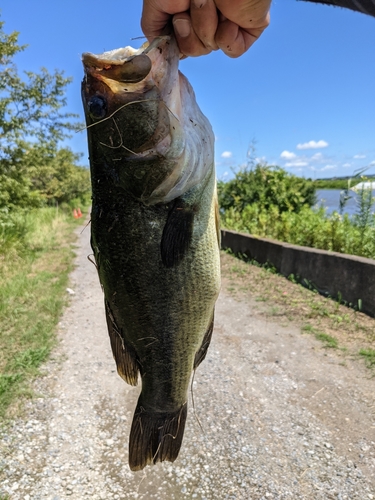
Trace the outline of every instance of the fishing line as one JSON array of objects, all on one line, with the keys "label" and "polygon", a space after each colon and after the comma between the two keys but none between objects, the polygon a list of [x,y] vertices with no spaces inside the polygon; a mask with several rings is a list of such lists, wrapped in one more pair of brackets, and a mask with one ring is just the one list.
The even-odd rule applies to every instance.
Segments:
[{"label": "fishing line", "polygon": [[139,490],[142,483],[147,476],[145,469],[143,472],[143,476],[141,480],[138,485],[137,490],[137,495],[139,494]]},{"label": "fishing line", "polygon": [[109,116],[87,126],[77,130],[77,133],[85,130],[106,121],[111,118],[122,109],[132,104],[140,103],[145,102],[159,102],[163,104],[172,115],[173,117],[177,119],[178,122],[180,122],[179,118],[178,118],[166,104],[163,100],[159,99],[145,99],[143,100],[131,101],[121,106],[110,115]]},{"label": "fishing line", "polygon": [[91,257],[92,256],[94,256],[94,254],[89,254],[87,257],[87,258],[96,268],[98,271],[98,267],[96,263]]},{"label": "fishing line", "polygon": [[83,233],[86,228],[90,225],[91,222],[91,218],[84,227],[80,233],[81,235]]},{"label": "fishing line", "polygon": [[[187,403],[183,403],[185,404],[181,407],[178,417],[178,424],[176,432],[176,434],[174,435],[170,433],[167,433],[163,435],[159,443],[156,451],[152,458],[153,463],[156,464],[155,460],[158,454],[163,441],[166,437],[171,437],[172,439],[176,439],[178,435],[180,427],[181,421],[181,416],[183,409]],[[176,417],[175,417],[169,422],[169,426],[174,421]],[[165,424],[161,428],[160,426],[159,430],[164,428]]]},{"label": "fishing line", "polygon": [[81,132],[101,123],[106,121],[111,118],[122,109],[132,104],[140,103],[145,102],[151,102],[153,101],[160,102],[160,99],[143,99],[145,100],[131,101],[121,106],[110,115],[109,116],[87,126],[81,129],[77,130],[77,132]]},{"label": "fishing line", "polygon": [[[113,123],[114,123],[118,133],[121,140],[121,143],[117,146],[111,146],[102,142],[99,142],[99,145],[100,144],[111,149],[115,149],[122,148],[131,153],[137,156],[141,153],[137,153],[124,146],[123,142],[123,138],[120,131],[115,119],[113,119]],[[110,136],[110,138],[112,142],[112,138]]]}]

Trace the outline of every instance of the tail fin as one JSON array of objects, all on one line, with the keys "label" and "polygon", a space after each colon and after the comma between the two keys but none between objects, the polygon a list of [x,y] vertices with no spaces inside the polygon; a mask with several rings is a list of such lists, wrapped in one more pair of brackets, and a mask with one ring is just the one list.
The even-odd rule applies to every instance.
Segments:
[{"label": "tail fin", "polygon": [[133,419],[130,435],[129,444],[129,465],[131,470],[135,471],[142,470],[146,465],[153,464],[164,461],[174,462],[178,455],[182,442],[187,414],[187,402],[177,411],[173,413],[149,413],[143,409],[139,401]]}]

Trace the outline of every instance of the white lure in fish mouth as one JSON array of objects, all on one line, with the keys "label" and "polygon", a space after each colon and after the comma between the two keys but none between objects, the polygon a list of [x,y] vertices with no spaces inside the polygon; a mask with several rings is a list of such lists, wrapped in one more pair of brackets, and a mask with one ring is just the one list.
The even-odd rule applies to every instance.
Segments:
[{"label": "white lure in fish mouth", "polygon": [[[165,86],[162,81],[167,76],[177,72],[178,64],[178,57],[176,57],[178,50],[176,43],[170,36],[162,36],[154,39],[151,44],[147,42],[138,49],[129,46],[105,52],[101,54],[85,53],[82,55],[82,59],[86,75],[91,75],[105,83],[115,93],[126,91],[136,92],[152,83]],[[169,63],[173,60],[173,64]]]}]

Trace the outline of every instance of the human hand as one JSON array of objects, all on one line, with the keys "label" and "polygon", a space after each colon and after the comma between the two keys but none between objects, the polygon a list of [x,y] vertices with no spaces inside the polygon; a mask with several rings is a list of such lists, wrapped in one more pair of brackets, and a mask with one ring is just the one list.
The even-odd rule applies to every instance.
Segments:
[{"label": "human hand", "polygon": [[253,43],[257,40],[269,23],[269,12],[271,0],[144,0],[141,24],[146,37],[150,40],[169,31],[173,28],[181,53],[187,56],[197,56],[207,54],[214,50],[220,49],[230,57],[238,57],[248,50]]}]

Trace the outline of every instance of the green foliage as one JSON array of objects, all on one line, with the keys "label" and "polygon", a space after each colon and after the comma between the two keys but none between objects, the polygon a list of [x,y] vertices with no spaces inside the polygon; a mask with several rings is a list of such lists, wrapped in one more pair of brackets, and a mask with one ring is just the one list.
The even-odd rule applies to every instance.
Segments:
[{"label": "green foliage", "polygon": [[328,232],[323,215],[325,210],[314,211],[305,206],[298,214],[291,212],[280,212],[277,206],[270,206],[268,210],[255,204],[246,206],[241,213],[232,208],[224,213],[222,224],[226,227],[239,231],[248,232],[256,236],[263,237],[269,237],[277,240],[314,247],[318,247],[323,244],[322,238],[328,241],[329,235],[335,229],[331,228]]},{"label": "green foliage", "polygon": [[241,213],[233,208],[226,211],[222,216],[222,226],[236,231],[249,233],[255,236],[266,237],[294,244],[338,252],[358,255],[375,259],[375,216],[371,215],[371,224],[365,227],[357,225],[355,221],[351,220],[347,214],[342,216],[335,212],[329,217],[323,208],[317,210],[304,206],[299,213],[291,212],[282,212],[275,206],[271,206],[267,209],[259,207],[257,204],[247,205]]},{"label": "green foliage", "polygon": [[363,185],[358,194],[356,199],[357,207],[356,213],[354,217],[354,223],[358,229],[359,233],[359,237],[361,252],[366,252],[366,247],[368,246],[368,242],[366,241],[366,237],[369,231],[374,235],[375,224],[375,220],[374,215],[371,211],[374,201],[373,193],[371,189],[366,189]]},{"label": "green foliage", "polygon": [[[375,258],[375,217],[372,211],[373,202],[372,191],[367,189],[359,190],[357,198],[357,212],[353,218],[335,212],[328,216],[323,208],[316,209],[311,207],[315,200],[314,189],[311,182],[288,174],[280,168],[273,168],[257,165],[254,170],[246,169],[237,173],[235,179],[225,183],[219,182],[219,198],[223,227],[241,232],[246,232],[259,237],[266,237],[298,245],[373,258]],[[349,190],[350,182],[346,181]],[[368,180],[362,176],[360,180]]]},{"label": "green foliage", "polygon": [[[26,209],[15,209],[9,212],[0,212],[0,268],[5,265],[3,260],[11,264],[13,254],[21,257],[25,254],[33,254],[45,249],[55,246],[55,229],[57,229],[60,222],[72,217],[71,209],[68,205],[66,209],[46,207],[42,208]],[[83,212],[86,206],[81,206]],[[6,254],[7,259],[3,259]]]},{"label": "green foliage", "polygon": [[367,367],[375,367],[375,350],[373,349],[362,349],[359,351],[359,355],[360,355],[365,359]]},{"label": "green foliage", "polygon": [[55,154],[51,155],[41,146],[34,146],[28,150],[24,163],[30,176],[33,190],[37,191],[40,195],[48,204],[67,203],[72,199],[77,198],[84,198],[89,189],[90,181],[90,175],[88,169],[76,165],[81,155],[75,154],[68,148],[64,148],[57,150]]},{"label": "green foliage", "polygon": [[307,324],[302,326],[301,331],[314,334],[315,338],[320,341],[324,343],[324,347],[329,348],[338,348],[338,340],[334,337],[318,330],[310,324]]},{"label": "green foliage", "polygon": [[305,205],[310,206],[316,203],[315,192],[315,188],[312,181],[301,178],[288,173],[280,167],[274,167],[261,165],[257,164],[254,168],[245,168],[237,172],[234,179],[227,182],[219,182],[218,186],[219,204],[223,212],[231,208],[237,211],[242,212],[247,206],[255,203],[262,209],[268,209],[272,207],[276,207],[280,213],[288,211],[299,212]]},{"label": "green foliage", "polygon": [[314,185],[316,189],[346,189],[348,183],[349,177],[344,177],[346,178],[334,179],[318,179],[314,181]]},{"label": "green foliage", "polygon": [[47,358],[55,342],[55,329],[66,301],[66,288],[68,284],[68,275],[72,265],[72,252],[69,243],[72,239],[73,228],[83,223],[72,218],[72,213],[50,207],[28,210],[14,210],[9,214],[12,224],[3,227],[0,235],[0,419],[7,414],[8,409],[20,398],[29,397],[31,393],[30,382],[37,373],[40,366]]},{"label": "green foliage", "polygon": [[324,342],[326,348],[337,348],[338,346],[338,340],[333,337],[332,336],[322,332],[319,332],[315,334],[316,339],[321,341]]},{"label": "green foliage", "polygon": [[22,207],[39,207],[45,204],[66,201],[72,198],[83,197],[89,192],[88,174],[77,163],[79,157],[66,148],[59,149],[60,141],[69,136],[69,132],[78,129],[79,125],[73,120],[78,116],[62,111],[66,104],[66,86],[71,82],[71,78],[66,78],[60,70],[51,74],[43,67],[39,73],[25,72],[21,79],[12,58],[27,47],[18,45],[18,32],[7,34],[3,31],[4,22],[0,22],[0,196],[0,210],[7,211]]},{"label": "green foliage", "polygon": [[[316,189],[340,189],[344,190],[346,189],[348,185],[348,181],[350,181],[352,177],[353,176],[348,176],[346,177],[337,178],[331,179],[320,179],[314,180],[314,185]],[[375,176],[369,176],[369,180],[375,180]]]}]

